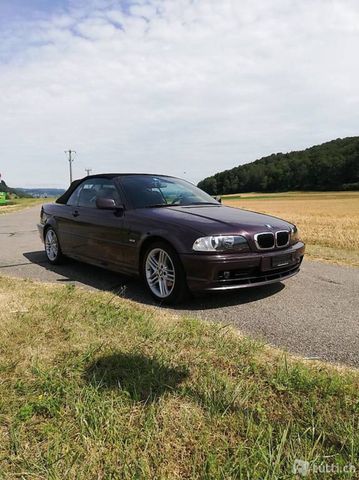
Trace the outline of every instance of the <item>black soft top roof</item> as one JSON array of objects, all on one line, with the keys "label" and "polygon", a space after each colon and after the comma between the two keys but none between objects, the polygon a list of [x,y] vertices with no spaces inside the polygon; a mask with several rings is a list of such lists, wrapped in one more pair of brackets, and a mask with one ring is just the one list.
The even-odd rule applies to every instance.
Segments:
[{"label": "black soft top roof", "polygon": [[103,174],[98,174],[86,176],[80,179],[74,180],[71,184],[66,192],[56,200],[56,203],[62,204],[66,204],[68,200],[74,191],[83,181],[88,180],[94,178],[109,178],[111,179],[122,176],[136,175],[141,176],[149,175],[153,176],[170,177],[172,176],[160,174],[138,173],[105,173]]}]

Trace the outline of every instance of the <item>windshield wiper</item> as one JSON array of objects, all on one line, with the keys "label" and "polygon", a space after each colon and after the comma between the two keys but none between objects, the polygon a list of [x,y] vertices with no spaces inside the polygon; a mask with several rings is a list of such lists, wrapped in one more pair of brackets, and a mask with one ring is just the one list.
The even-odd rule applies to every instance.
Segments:
[{"label": "windshield wiper", "polygon": [[153,204],[151,205],[147,205],[143,208],[157,208],[168,207],[175,206],[171,204]]},{"label": "windshield wiper", "polygon": [[193,202],[186,205],[216,205],[216,206],[220,205],[219,203],[209,202]]},{"label": "windshield wiper", "polygon": [[222,204],[211,202],[194,202],[190,203],[182,204],[177,203],[173,204],[157,204],[147,205],[144,207],[142,208],[154,208],[173,207],[184,207],[191,206],[210,205],[219,206]]}]

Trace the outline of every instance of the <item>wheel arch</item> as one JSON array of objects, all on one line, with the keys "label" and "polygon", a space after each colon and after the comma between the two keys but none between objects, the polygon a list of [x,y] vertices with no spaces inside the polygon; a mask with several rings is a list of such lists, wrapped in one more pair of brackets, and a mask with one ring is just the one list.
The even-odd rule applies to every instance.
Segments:
[{"label": "wheel arch", "polygon": [[46,233],[50,227],[51,228],[55,231],[56,235],[57,233],[56,228],[54,224],[52,223],[54,222],[48,222],[44,225],[43,232],[43,239],[45,240]]},{"label": "wheel arch", "polygon": [[[144,240],[141,246],[139,260],[140,258],[139,267],[140,275],[145,282],[152,296],[158,301],[171,304],[172,303],[178,303],[190,297],[190,293],[188,289],[186,272],[178,250],[173,242],[169,241],[161,235],[151,235]],[[156,242],[160,242],[169,247],[174,252],[171,256],[173,265],[175,269],[175,281],[171,291],[168,297],[160,298],[153,291],[146,280],[144,258],[145,253],[151,245],[155,244]],[[175,258],[172,256],[175,255]]]},{"label": "wheel arch", "polygon": [[175,246],[167,239],[160,235],[151,235],[146,238],[142,243],[140,248],[138,268],[140,276],[142,275],[142,269],[143,259],[146,251],[148,247],[152,244],[156,242],[163,242],[170,246],[177,254],[178,256],[178,252]]}]

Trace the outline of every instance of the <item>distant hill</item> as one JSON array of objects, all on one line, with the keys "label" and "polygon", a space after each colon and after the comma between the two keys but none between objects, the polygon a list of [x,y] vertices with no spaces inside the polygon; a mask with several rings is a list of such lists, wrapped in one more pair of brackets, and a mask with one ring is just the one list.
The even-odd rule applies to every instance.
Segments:
[{"label": "distant hill", "polygon": [[3,179],[0,183],[0,192],[12,193],[20,197],[44,197],[42,196],[51,197],[58,197],[62,195],[65,191],[65,189],[51,188],[14,188],[8,187]]},{"label": "distant hill", "polygon": [[245,192],[276,192],[292,190],[310,190],[314,191],[329,190],[359,190],[359,137],[348,137],[343,139],[338,139],[300,151],[273,154],[250,163],[217,173],[199,182],[198,186],[212,195]]},{"label": "distant hill", "polygon": [[1,180],[0,183],[0,192],[2,192],[14,194],[20,197],[24,197],[29,196],[24,192],[19,191],[16,189],[8,187],[5,181]]},{"label": "distant hill", "polygon": [[62,195],[65,191],[64,189],[52,188],[17,188],[16,190],[30,196],[37,196],[41,197],[45,196],[50,197],[58,197]]}]

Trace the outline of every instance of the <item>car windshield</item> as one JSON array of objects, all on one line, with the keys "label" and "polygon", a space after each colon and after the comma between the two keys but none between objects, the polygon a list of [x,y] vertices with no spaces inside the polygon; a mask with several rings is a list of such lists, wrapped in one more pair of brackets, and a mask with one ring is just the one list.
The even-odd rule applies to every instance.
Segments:
[{"label": "car windshield", "polygon": [[206,205],[221,205],[217,201],[206,193],[187,181],[171,177],[167,177],[146,175],[127,175],[121,177],[120,180],[125,192],[126,196],[134,208],[155,208],[175,206]]}]

